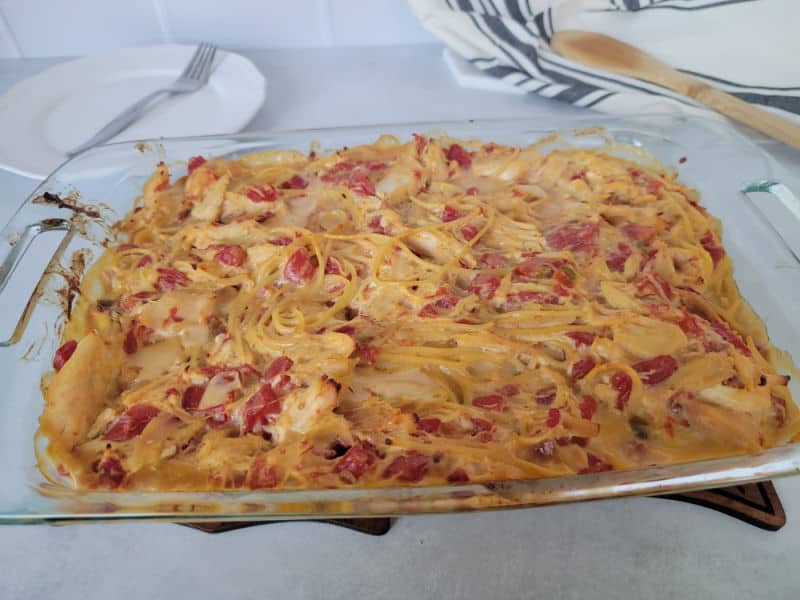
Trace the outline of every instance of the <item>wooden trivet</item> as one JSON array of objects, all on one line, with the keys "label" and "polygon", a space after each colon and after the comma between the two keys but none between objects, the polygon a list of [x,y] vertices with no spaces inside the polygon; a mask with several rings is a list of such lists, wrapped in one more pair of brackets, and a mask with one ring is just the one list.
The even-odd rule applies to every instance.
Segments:
[{"label": "wooden trivet", "polygon": [[[301,522],[315,522],[335,525],[347,528],[362,533],[377,536],[381,536],[388,532],[392,524],[390,518],[357,518],[355,519],[315,519],[301,520]],[[210,533],[219,533],[249,527],[284,522],[288,521],[270,521],[221,522],[211,522],[181,523],[183,525]]]},{"label": "wooden trivet", "polygon": [[713,509],[765,530],[776,531],[783,527],[786,523],[786,517],[783,506],[772,482],[765,481],[750,484],[678,494],[666,495],[658,497],[682,501]]},{"label": "wooden trivet", "polygon": [[[683,501],[718,511],[765,530],[776,531],[785,526],[786,518],[782,504],[771,481],[766,481],[750,484],[685,493],[660,496],[655,497]],[[384,535],[391,527],[393,521],[389,518],[355,518],[353,519],[326,519],[305,521],[330,524],[344,527],[358,532],[377,536]],[[220,533],[237,529],[280,522],[282,521],[255,521],[253,522],[212,522],[182,523],[184,525],[210,533]]]}]

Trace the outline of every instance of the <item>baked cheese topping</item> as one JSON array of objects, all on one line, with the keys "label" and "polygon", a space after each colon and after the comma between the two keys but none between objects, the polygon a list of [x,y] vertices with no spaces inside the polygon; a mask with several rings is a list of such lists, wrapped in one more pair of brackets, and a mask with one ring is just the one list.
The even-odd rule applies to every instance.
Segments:
[{"label": "baked cheese topping", "polygon": [[46,458],[74,487],[149,490],[304,488],[457,483],[545,477],[665,464],[759,451],[797,439],[800,421],[783,377],[770,365],[775,353],[759,320],[738,293],[716,221],[672,174],[591,150],[551,151],[417,136],[406,144],[385,135],[374,144],[323,155],[273,150],[231,160],[192,158],[188,175],[171,182],[167,165],[159,165],[118,230],[126,242],[108,249],[86,276],[45,387],[46,404],[39,432],[49,440]]}]

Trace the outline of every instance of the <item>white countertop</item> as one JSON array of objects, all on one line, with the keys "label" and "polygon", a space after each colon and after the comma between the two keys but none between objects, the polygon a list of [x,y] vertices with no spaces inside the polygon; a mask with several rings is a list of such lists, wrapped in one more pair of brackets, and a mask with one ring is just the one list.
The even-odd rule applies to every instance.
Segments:
[{"label": "white countertop", "polygon": [[[3,527],[0,531],[0,598],[108,600],[164,598],[380,598],[636,598],[797,598],[800,594],[800,477],[776,482],[789,522],[780,532],[769,533],[709,510],[669,500],[644,498],[501,512],[399,518],[385,537],[371,537],[324,524],[283,523],[212,535],[170,524],[135,524]],[[247,53],[270,80],[267,103],[248,129],[280,129],[362,124],[577,113],[577,109],[541,99],[458,89],[441,60],[438,46],[385,48],[282,50]],[[0,172],[0,222],[5,223],[13,210],[35,187],[35,181]],[[0,92],[58,61],[53,59],[0,60]],[[800,191],[800,151],[762,140],[763,147],[780,160],[775,173]]]}]

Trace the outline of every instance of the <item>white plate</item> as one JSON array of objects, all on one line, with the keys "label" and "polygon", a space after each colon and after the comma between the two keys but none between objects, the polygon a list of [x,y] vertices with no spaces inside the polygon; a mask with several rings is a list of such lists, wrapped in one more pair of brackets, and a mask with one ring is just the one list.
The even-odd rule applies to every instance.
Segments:
[{"label": "white plate", "polygon": [[[18,174],[42,179],[67,159],[66,152],[84,142],[120,112],[145,95],[172,82],[181,73],[193,54],[196,46],[162,45],[117,50],[60,64],[14,86],[0,101],[0,166]],[[195,93],[174,96],[159,103],[141,119],[108,142],[164,137],[233,133],[242,129],[260,109],[265,99],[266,81],[250,60],[236,54],[218,51],[209,84]]]}]

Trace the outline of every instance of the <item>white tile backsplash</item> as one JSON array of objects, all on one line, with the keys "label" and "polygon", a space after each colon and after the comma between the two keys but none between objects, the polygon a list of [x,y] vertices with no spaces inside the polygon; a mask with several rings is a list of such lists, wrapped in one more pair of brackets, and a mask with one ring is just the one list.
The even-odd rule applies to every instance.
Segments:
[{"label": "white tile backsplash", "polygon": [[38,56],[81,55],[108,48],[159,43],[163,38],[151,0],[114,1],[110,0],[0,0],[0,11],[4,15],[23,56]]},{"label": "white tile backsplash", "polygon": [[342,46],[416,44],[421,43],[434,43],[437,39],[422,27],[404,0],[327,0],[333,40],[333,45]]},{"label": "white tile backsplash", "polygon": [[161,2],[173,39],[179,42],[209,41],[222,46],[248,49],[268,47],[301,47],[320,46],[321,32],[319,15],[320,3],[316,0],[279,1],[233,0],[206,2],[195,0],[156,0]]},{"label": "white tile backsplash", "polygon": [[206,40],[234,49],[415,44],[435,42],[435,38],[423,29],[404,0],[227,0],[223,2],[216,0],[0,0],[0,57],[81,55],[115,47],[173,42],[194,42]]}]

